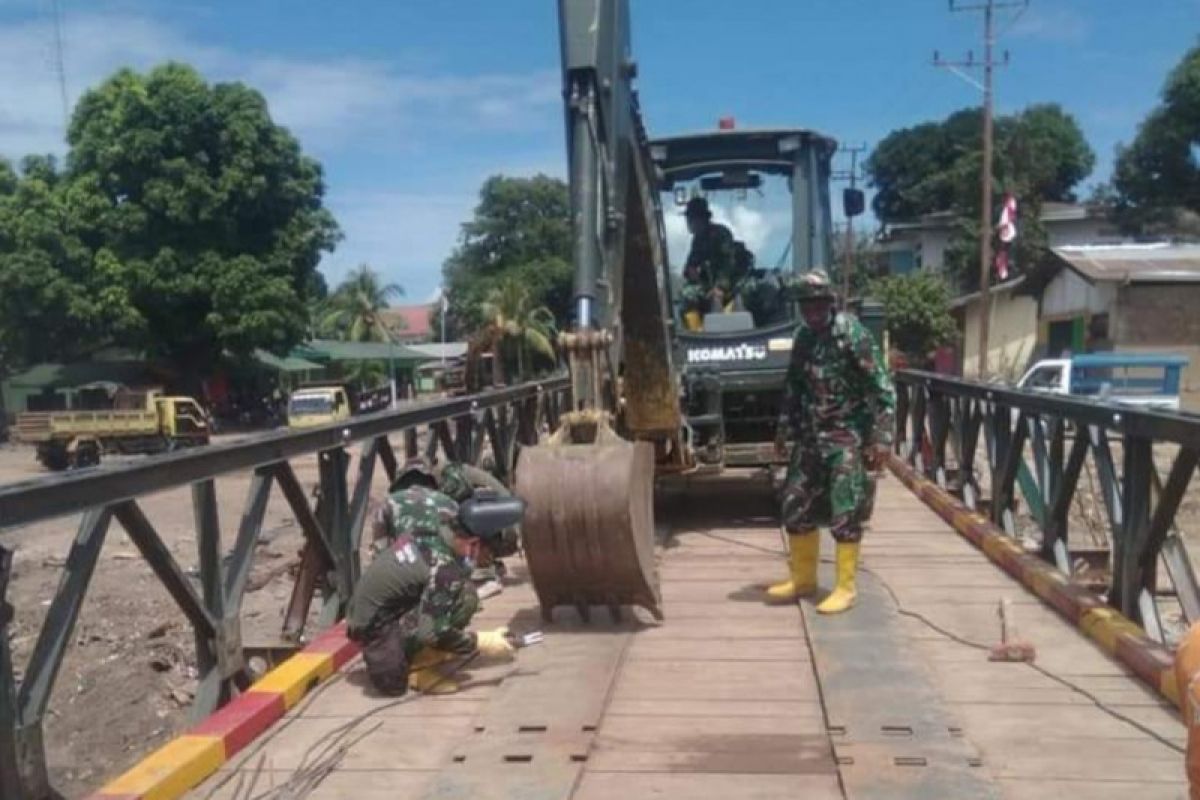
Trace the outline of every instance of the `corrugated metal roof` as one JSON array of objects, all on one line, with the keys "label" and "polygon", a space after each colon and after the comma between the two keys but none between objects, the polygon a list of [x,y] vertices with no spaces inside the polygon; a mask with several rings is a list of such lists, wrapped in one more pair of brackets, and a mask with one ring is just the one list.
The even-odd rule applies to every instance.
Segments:
[{"label": "corrugated metal roof", "polygon": [[1155,243],[1151,244],[1065,246],[1053,249],[1053,253],[1090,282],[1122,282],[1185,283],[1200,282],[1200,245]]},{"label": "corrugated metal roof", "polygon": [[467,342],[448,342],[446,343],[422,343],[405,345],[408,349],[425,355],[432,359],[438,359],[445,358],[450,359],[462,357],[467,354],[468,346]]},{"label": "corrugated metal roof", "polygon": [[398,343],[368,342],[354,342],[335,340],[311,340],[296,347],[292,352],[292,356],[314,361],[390,361],[419,362],[428,360],[428,356],[414,350],[410,346]]},{"label": "corrugated metal roof", "polygon": [[285,372],[303,372],[323,369],[321,365],[293,355],[282,358],[262,349],[255,349],[254,354],[255,360],[266,367]]}]

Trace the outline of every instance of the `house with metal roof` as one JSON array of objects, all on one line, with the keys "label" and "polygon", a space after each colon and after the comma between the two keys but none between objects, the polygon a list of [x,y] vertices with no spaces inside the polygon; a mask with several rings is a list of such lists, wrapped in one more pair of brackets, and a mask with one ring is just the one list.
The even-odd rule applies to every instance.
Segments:
[{"label": "house with metal roof", "polygon": [[[958,215],[952,211],[943,211],[924,215],[917,219],[888,224],[878,247],[887,265],[889,274],[897,275],[922,270],[941,272],[945,264],[945,254],[953,236]],[[1124,234],[1109,220],[1107,209],[1095,205],[1058,202],[1046,202],[1042,205],[1039,217],[1051,247],[1086,244],[1115,244],[1126,240]]]},{"label": "house with metal roof", "polygon": [[1050,249],[1057,269],[1040,294],[1038,340],[1042,353],[1048,356],[1099,351],[1173,353],[1187,356],[1191,361],[1184,373],[1182,391],[1184,407],[1200,408],[1200,290],[1200,244],[1147,243],[1141,244],[1064,246]]}]

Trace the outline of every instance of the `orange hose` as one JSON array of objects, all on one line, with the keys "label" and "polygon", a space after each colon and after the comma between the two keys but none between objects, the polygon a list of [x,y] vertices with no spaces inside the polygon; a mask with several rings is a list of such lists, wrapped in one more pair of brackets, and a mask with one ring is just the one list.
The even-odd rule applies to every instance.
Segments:
[{"label": "orange hose", "polygon": [[1176,653],[1174,666],[1177,683],[1182,701],[1182,712],[1188,731],[1186,758],[1186,770],[1189,786],[1189,795],[1191,800],[1200,800],[1200,728],[1193,716],[1200,707],[1200,627],[1200,623],[1192,625]]}]

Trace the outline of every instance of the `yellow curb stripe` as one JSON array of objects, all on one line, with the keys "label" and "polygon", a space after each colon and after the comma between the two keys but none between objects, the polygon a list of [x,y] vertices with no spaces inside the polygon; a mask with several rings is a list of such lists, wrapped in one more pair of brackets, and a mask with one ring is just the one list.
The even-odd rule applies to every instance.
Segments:
[{"label": "yellow curb stripe", "polygon": [[316,684],[332,675],[334,671],[334,664],[332,654],[322,654],[299,652],[268,673],[251,687],[251,691],[279,694],[283,696],[285,708],[291,708]]},{"label": "yellow curb stripe", "polygon": [[1181,699],[1174,667],[1169,667],[1161,670],[1159,684],[1160,693],[1170,700],[1177,707],[1181,707]]},{"label": "yellow curb stripe", "polygon": [[146,800],[174,800],[218,770],[225,760],[223,740],[218,737],[185,735],[168,743],[105,787],[102,794],[111,795],[134,795]]},{"label": "yellow curb stripe", "polygon": [[1095,608],[1088,611],[1081,616],[1079,626],[1082,631],[1098,643],[1110,654],[1116,654],[1118,637],[1123,633],[1139,638],[1143,636],[1141,628],[1114,610],[1105,608]]}]

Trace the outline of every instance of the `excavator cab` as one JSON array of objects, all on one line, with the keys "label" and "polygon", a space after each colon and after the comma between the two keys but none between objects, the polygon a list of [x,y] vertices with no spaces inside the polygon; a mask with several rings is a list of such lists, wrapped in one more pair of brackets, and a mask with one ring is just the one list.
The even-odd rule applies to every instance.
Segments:
[{"label": "excavator cab", "polygon": [[[650,141],[649,148],[664,210],[664,223],[674,317],[674,356],[683,390],[685,423],[695,462],[703,468],[766,466],[776,461],[773,440],[798,312],[784,289],[790,276],[829,264],[831,242],[829,183],[831,158],[836,149],[836,141],[806,129],[758,130],[724,130]],[[734,271],[732,296],[704,310],[700,326],[686,324],[687,305],[680,299],[681,268],[691,243],[678,209],[697,196],[706,197],[714,222],[730,228],[737,249],[747,251]]]}]

